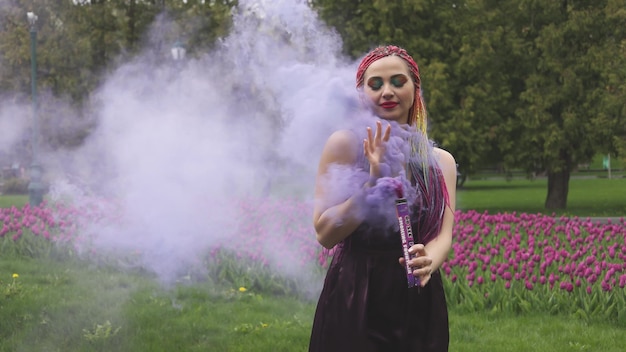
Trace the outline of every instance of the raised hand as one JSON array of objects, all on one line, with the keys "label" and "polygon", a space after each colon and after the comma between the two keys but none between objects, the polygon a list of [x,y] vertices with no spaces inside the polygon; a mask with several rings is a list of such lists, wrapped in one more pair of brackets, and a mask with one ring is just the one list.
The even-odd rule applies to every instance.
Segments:
[{"label": "raised hand", "polygon": [[381,171],[381,165],[383,162],[383,157],[385,152],[386,144],[389,140],[391,132],[391,125],[388,123],[383,135],[381,121],[377,121],[376,126],[376,131],[374,135],[372,134],[372,130],[369,126],[367,129],[367,138],[363,140],[364,153],[370,165],[370,176],[374,178],[378,178],[382,176]]}]

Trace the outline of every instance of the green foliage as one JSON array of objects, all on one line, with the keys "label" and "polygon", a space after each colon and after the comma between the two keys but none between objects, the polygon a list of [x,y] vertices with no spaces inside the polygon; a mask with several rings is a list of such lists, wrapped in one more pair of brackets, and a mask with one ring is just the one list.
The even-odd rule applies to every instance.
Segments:
[{"label": "green foliage", "polygon": [[[53,241],[41,235],[36,235],[29,229],[25,229],[13,234],[8,234],[0,236],[0,255],[9,258],[32,258],[59,259],[66,259],[74,256],[72,244],[62,241]],[[0,221],[0,230],[4,224]]]},{"label": "green foliage", "polygon": [[121,328],[121,327],[114,328],[108,319],[105,323],[101,324],[94,324],[93,329],[83,329],[83,335],[86,340],[92,342],[104,341],[109,339],[117,335]]},{"label": "green foliage", "polygon": [[[253,260],[247,259],[230,250],[221,249],[215,251],[205,260],[207,272],[207,277],[214,283],[225,286],[229,286],[240,287],[246,290],[250,289],[254,291],[267,293],[278,296],[292,295],[311,296],[310,285],[306,280],[310,280],[312,274],[308,273],[295,278],[288,278],[274,271],[265,263],[260,260]],[[324,270],[320,267],[313,267],[310,268],[317,271],[313,274],[318,278],[323,278]]]},{"label": "green foliage", "polygon": [[[593,158],[586,166],[580,167],[579,166],[579,170],[586,173],[594,171],[599,175],[608,177],[607,169],[605,167],[604,163],[607,156],[606,154],[596,154]],[[618,158],[613,155],[611,155],[610,165],[614,175],[618,177],[622,175],[622,172],[626,172],[626,162]]]},{"label": "green foliage", "polygon": [[472,175],[485,165],[502,165],[505,169],[521,168],[530,175],[536,172],[546,172],[551,179],[546,206],[561,208],[566,206],[568,174],[580,163],[587,163],[595,153],[616,152],[623,156],[626,146],[626,109],[623,103],[626,99],[626,32],[622,24],[626,22],[626,0],[586,1],[472,1],[460,3],[456,1],[336,1],[318,0],[313,2],[323,19],[341,34],[346,52],[357,58],[377,43],[390,43],[404,46],[416,59],[421,68],[431,125],[431,137],[454,155],[463,174]]},{"label": "green foliage", "polygon": [[[619,97],[607,87],[612,85],[610,76],[615,74],[623,76],[624,71],[615,69],[615,43],[625,39],[622,30],[615,30],[626,19],[607,12],[607,2],[600,1],[587,4],[576,2],[567,2],[562,6],[556,3],[543,4],[529,10],[543,14],[529,29],[528,35],[532,41],[529,58],[535,64],[526,81],[526,90],[519,95],[527,108],[518,110],[519,126],[522,130],[522,140],[517,149],[511,149],[512,153],[525,148],[530,140],[543,150],[533,149],[542,168],[552,171],[569,170],[579,162],[588,161],[599,148],[609,148],[614,130],[621,114],[605,101]],[[517,161],[525,162],[528,169],[538,166],[528,164],[529,157]]]},{"label": "green foliage", "polygon": [[[566,205],[568,175],[579,163],[586,163],[597,153],[611,153],[622,159],[626,158],[626,32],[626,0],[578,1],[471,1],[467,2],[420,0],[387,1],[313,0],[312,5],[324,20],[342,36],[346,53],[355,59],[377,44],[391,43],[403,46],[413,54],[421,68],[424,92],[430,114],[431,137],[455,156],[463,175],[472,175],[485,165],[500,165],[506,169],[522,169],[528,173],[546,172],[552,180],[547,205],[562,207]],[[38,85],[41,95],[42,138],[53,148],[77,146],[88,136],[94,124],[89,107],[81,105],[111,69],[149,48],[151,57],[156,61],[168,56],[172,43],[182,41],[190,55],[198,55],[212,47],[217,38],[227,35],[231,24],[231,9],[237,1],[144,1],[102,0],[86,2],[17,0],[0,8],[0,93],[17,94],[17,100],[25,100],[30,90],[30,63],[29,32],[24,13],[32,10],[40,17],[37,25]],[[48,104],[57,97],[69,97],[68,105]]]},{"label": "green foliage", "polygon": [[94,118],[91,104],[86,102],[91,93],[95,91],[105,77],[122,62],[126,62],[149,49],[149,58],[163,63],[162,57],[169,58],[172,45],[179,40],[183,41],[190,55],[203,52],[212,46],[217,38],[226,34],[230,26],[230,9],[233,5],[230,1],[208,2],[190,1],[186,4],[181,1],[94,0],[82,2],[43,0],[17,0],[0,7],[0,95],[15,96],[17,100],[26,102],[31,92],[31,59],[29,27],[25,13],[32,10],[38,17],[36,25],[37,88],[40,95],[39,101],[42,138],[43,142],[52,148],[75,147],[82,143],[94,127]]},{"label": "green foliage", "polygon": [[11,178],[3,181],[0,191],[1,194],[11,195],[26,194],[28,193],[28,188],[29,180],[25,179],[17,178]]},{"label": "green foliage", "polygon": [[5,299],[11,299],[12,297],[21,296],[23,293],[23,288],[21,283],[19,280],[19,274],[13,272],[11,280],[5,284],[0,279],[0,295]]},{"label": "green foliage", "polygon": [[171,0],[166,2],[168,13],[173,19],[177,27],[176,34],[177,38],[173,38],[172,43],[178,40],[182,40],[190,55],[198,55],[203,53],[214,46],[215,41],[219,38],[227,35],[231,25],[231,9],[237,3],[234,1],[207,1],[203,3],[199,1],[188,1],[185,3],[181,1]]}]

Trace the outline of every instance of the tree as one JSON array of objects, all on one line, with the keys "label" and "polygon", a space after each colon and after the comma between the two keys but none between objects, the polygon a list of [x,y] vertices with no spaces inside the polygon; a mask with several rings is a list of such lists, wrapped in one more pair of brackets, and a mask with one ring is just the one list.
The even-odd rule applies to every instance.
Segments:
[{"label": "tree", "polygon": [[462,91],[467,84],[469,77],[457,71],[462,55],[461,49],[465,37],[457,34],[467,28],[473,31],[472,24],[466,23],[470,12],[460,6],[457,1],[412,0],[391,2],[385,1],[315,0],[313,4],[327,24],[337,30],[344,40],[344,51],[355,59],[378,44],[394,44],[404,47],[415,59],[420,67],[424,96],[429,114],[430,135],[440,146],[453,152],[463,175],[471,173],[480,166],[481,158],[488,150],[490,143],[479,143],[488,133],[486,125],[476,128],[465,115],[474,113],[469,109],[478,105],[467,99]]},{"label": "tree", "polygon": [[[26,104],[30,98],[30,59],[29,28],[25,13],[32,10],[38,16],[37,27],[37,86],[40,93],[40,116],[43,147],[58,148],[80,145],[95,123],[90,107],[83,105],[110,71],[154,44],[161,44],[153,58],[159,61],[170,56],[170,49],[176,40],[185,37],[189,52],[211,46],[216,39],[228,31],[231,1],[190,2],[186,4],[181,1],[95,0],[58,1],[52,0],[15,0],[0,9],[0,95]],[[162,23],[154,22],[159,14],[172,15],[166,19],[168,26],[155,35],[161,37],[152,41],[150,31]]]},{"label": "tree", "polygon": [[[522,34],[528,44],[526,59],[532,65],[529,71],[523,73],[524,89],[518,97],[522,105],[517,109],[514,120],[509,120],[507,124],[520,133],[515,143],[505,150],[507,164],[520,166],[529,171],[545,171],[548,178],[548,190],[545,205],[548,209],[566,208],[570,174],[580,163],[589,161],[597,152],[610,150],[617,151],[617,145],[614,140],[615,131],[624,130],[623,86],[625,57],[616,50],[626,39],[623,25],[626,21],[626,4],[623,0],[591,1],[564,0],[559,2],[545,1],[525,1],[520,6],[520,10],[527,14],[525,30]],[[616,103],[620,98],[623,104]]]},{"label": "tree", "polygon": [[338,30],[344,39],[348,53],[363,52],[370,42],[392,42],[403,46],[415,55],[422,68],[426,98],[433,126],[431,136],[453,152],[463,171],[470,174],[486,164],[502,164],[505,169],[522,168],[530,176],[545,172],[548,178],[548,189],[545,205],[547,209],[566,208],[570,173],[582,162],[587,162],[598,152],[624,153],[626,146],[624,91],[626,61],[625,46],[626,0],[583,1],[571,0],[552,1],[546,0],[506,1],[483,0],[449,1],[336,1],[314,0],[323,18]]},{"label": "tree", "polygon": [[512,116],[518,103],[516,99],[523,85],[513,72],[524,70],[522,57],[523,43],[516,35],[516,28],[510,24],[516,15],[516,9],[500,1],[468,1],[449,4],[444,10],[449,14],[441,19],[451,24],[445,37],[433,38],[436,40],[454,44],[448,44],[447,52],[441,54],[439,60],[444,63],[446,68],[443,74],[435,76],[436,91],[430,93],[429,107],[436,123],[433,136],[454,153],[463,176],[470,175],[485,167],[499,165],[503,159],[502,147],[512,144],[511,136],[513,132],[509,126],[502,124],[503,120]]}]

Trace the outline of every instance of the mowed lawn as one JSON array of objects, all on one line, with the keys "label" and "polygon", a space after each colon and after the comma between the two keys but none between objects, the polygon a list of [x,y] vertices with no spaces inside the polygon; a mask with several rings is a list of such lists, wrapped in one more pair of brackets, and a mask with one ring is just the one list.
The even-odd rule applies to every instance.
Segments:
[{"label": "mowed lawn", "polygon": [[[140,270],[123,270],[113,263],[98,263],[78,258],[69,251],[62,256],[27,257],[11,255],[12,239],[0,237],[0,351],[290,351],[306,351],[315,307],[315,297],[276,294],[257,290],[253,287],[240,287],[224,281],[183,277],[173,286],[161,286],[150,274]],[[595,319],[582,319],[568,315],[554,315],[536,310],[516,313],[487,310],[468,311],[451,305],[449,309],[450,325],[450,351],[557,351],[624,351],[626,344],[626,326]],[[551,213],[543,209],[547,185],[545,180],[470,180],[458,192],[458,209],[497,212]],[[626,179],[575,179],[571,179],[568,209],[557,211],[558,215],[620,217],[626,214]],[[27,201],[27,196],[0,196],[0,207],[23,206]],[[623,290],[616,290],[613,294],[625,294]]]},{"label": "mowed lawn", "polygon": [[464,187],[457,191],[457,208],[463,210],[475,210],[479,212],[487,211],[492,214],[500,212],[537,213],[585,217],[619,217],[626,216],[626,178],[571,178],[569,185],[567,209],[545,210],[544,205],[547,194],[547,178],[533,180],[521,179],[515,179],[508,181],[502,178],[492,179],[470,180],[465,183]]}]

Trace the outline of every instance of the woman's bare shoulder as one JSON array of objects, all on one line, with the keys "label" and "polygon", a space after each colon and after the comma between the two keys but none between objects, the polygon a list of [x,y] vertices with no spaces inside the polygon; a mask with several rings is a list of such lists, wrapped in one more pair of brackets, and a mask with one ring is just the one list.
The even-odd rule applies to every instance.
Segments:
[{"label": "woman's bare shoulder", "polygon": [[329,137],[327,143],[331,143],[346,146],[353,146],[357,140],[357,136],[353,131],[345,129],[341,129],[343,130],[338,130],[332,133]]},{"label": "woman's bare shoulder", "polygon": [[456,162],[454,156],[449,152],[443,149],[436,147],[432,149],[440,166],[443,170],[456,170]]},{"label": "woman's bare shoulder", "polygon": [[325,159],[329,162],[347,163],[355,160],[357,156],[359,143],[356,135],[353,131],[347,130],[339,130],[332,133],[329,137],[324,148],[323,155],[323,159]]}]

